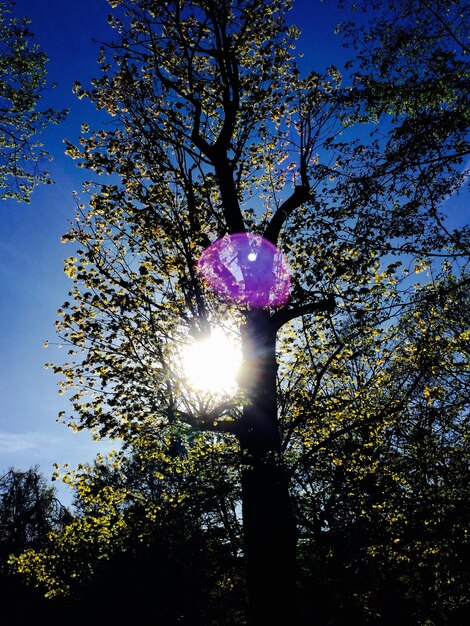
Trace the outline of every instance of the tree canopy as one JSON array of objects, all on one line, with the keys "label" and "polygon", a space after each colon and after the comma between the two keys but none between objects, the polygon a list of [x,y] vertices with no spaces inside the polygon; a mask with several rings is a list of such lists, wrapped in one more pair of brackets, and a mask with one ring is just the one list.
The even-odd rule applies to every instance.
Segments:
[{"label": "tree canopy", "polygon": [[[122,452],[66,478],[76,484],[82,512],[65,533],[52,539],[37,561],[27,554],[16,561],[19,569],[57,596],[70,590],[70,579],[88,586],[103,560],[130,553],[135,545],[174,546],[177,564],[182,555],[165,520],[183,520],[190,539],[200,538],[224,584],[202,577],[200,592],[215,602],[216,609],[184,609],[181,624],[217,623],[217,594],[247,596],[249,624],[277,617],[297,623],[317,615],[320,623],[391,623],[436,624],[457,618],[468,601],[460,552],[464,545],[465,465],[468,460],[468,231],[448,229],[442,211],[447,195],[456,193],[466,178],[461,166],[468,152],[468,109],[464,108],[464,86],[468,80],[460,17],[452,27],[428,1],[419,16],[405,3],[385,5],[389,17],[376,17],[362,28],[344,26],[360,50],[348,81],[333,67],[303,71],[294,44],[300,32],[285,21],[290,2],[255,0],[177,0],[171,2],[111,0],[114,40],[101,48],[101,74],[90,86],[75,84],[75,92],[110,114],[110,124],[96,130],[84,123],[78,143],[68,142],[68,153],[93,175],[77,202],[76,221],[64,239],[77,248],[65,267],[74,284],[56,325],[62,342],[69,346],[69,362],[50,365],[61,377],[61,391],[73,390],[68,424],[122,441]],[[242,360],[236,392],[203,392],[190,382],[181,365],[184,349],[209,335],[221,327],[241,345]],[[290,268],[290,298],[285,302],[270,297],[276,283],[281,251]],[[210,250],[213,282],[202,276],[197,263]],[[226,623],[245,623],[234,607]],[[449,2],[449,14],[460,16],[461,2]],[[68,550],[81,555],[67,571]],[[275,253],[262,256],[261,240]],[[260,298],[247,297],[255,287]]]},{"label": "tree canopy", "polygon": [[11,468],[0,477],[0,599],[2,606],[2,616],[6,623],[19,626],[30,620],[33,616],[37,618],[45,605],[43,594],[14,575],[14,568],[8,559],[42,550],[48,542],[49,533],[58,532],[70,521],[71,516],[55,497],[55,489],[47,484],[46,480],[37,467],[24,471]]},{"label": "tree canopy", "polygon": [[38,108],[40,99],[47,86],[46,68],[47,56],[36,44],[31,44],[32,34],[28,27],[30,20],[26,18],[11,17],[11,7],[2,2],[0,6],[0,198],[13,198],[27,202],[31,192],[37,182],[48,183],[52,182],[48,173],[43,167],[48,155],[37,137],[50,123],[60,123],[67,111],[56,111],[51,108],[42,110]]}]

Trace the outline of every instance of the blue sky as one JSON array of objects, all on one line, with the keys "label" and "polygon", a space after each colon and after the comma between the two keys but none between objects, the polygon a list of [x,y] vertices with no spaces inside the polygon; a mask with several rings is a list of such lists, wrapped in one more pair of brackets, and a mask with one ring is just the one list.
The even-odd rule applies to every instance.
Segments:
[{"label": "blue sky", "polygon": [[[57,310],[66,299],[71,283],[63,272],[63,261],[71,252],[60,241],[74,215],[73,191],[80,192],[81,182],[88,174],[76,168],[76,163],[64,155],[64,137],[73,141],[79,133],[81,122],[96,120],[96,113],[86,101],[77,99],[72,93],[72,84],[77,80],[86,84],[98,71],[96,61],[99,45],[92,40],[106,40],[113,34],[107,23],[107,15],[111,12],[106,0],[16,0],[15,15],[31,17],[35,40],[49,57],[48,78],[58,86],[44,95],[43,106],[71,109],[66,122],[57,127],[51,127],[41,138],[54,159],[49,168],[56,184],[36,188],[29,206],[5,200],[0,206],[0,341],[2,358],[0,362],[0,472],[12,467],[26,469],[37,464],[47,479],[51,477],[54,463],[75,465],[80,462],[91,461],[102,445],[92,442],[88,433],[74,433],[63,424],[56,422],[57,413],[68,408],[67,396],[58,396],[57,377],[49,370],[44,369],[44,362],[62,358],[62,354],[52,345],[46,351],[42,345],[46,339],[52,344],[56,341],[54,325]],[[335,3],[300,0],[292,13],[292,20],[302,27],[303,33],[299,46],[316,69],[321,69],[334,62],[340,64],[343,54],[339,40],[333,33],[337,18],[333,10]],[[70,489],[56,482],[60,499],[67,505],[71,499]]]},{"label": "blue sky", "polygon": [[[49,166],[56,184],[36,188],[30,206],[3,200],[0,210],[0,341],[2,357],[0,364],[0,472],[9,468],[25,469],[38,464],[47,479],[51,476],[54,462],[75,464],[93,459],[100,446],[91,443],[88,433],[75,434],[64,425],[56,422],[58,411],[67,408],[67,397],[58,395],[57,378],[50,370],[44,369],[44,362],[55,359],[54,348],[44,349],[44,340],[56,341],[54,328],[55,312],[66,298],[71,285],[63,270],[63,261],[70,253],[60,241],[74,212],[73,190],[80,191],[81,181],[85,174],[77,169],[75,162],[64,156],[64,137],[72,139],[78,135],[81,122],[93,115],[93,109],[83,101],[78,101],[72,93],[73,80],[87,81],[95,73],[97,48],[92,42],[108,30],[106,18],[110,8],[104,0],[17,0],[14,14],[32,18],[30,28],[35,34],[35,40],[49,56],[48,70],[49,80],[58,86],[44,95],[43,106],[72,109],[65,124],[53,127],[41,137],[54,159]],[[58,484],[60,500],[68,504],[71,494],[67,487]]]},{"label": "blue sky", "polygon": [[[113,36],[106,19],[110,9],[106,0],[16,0],[15,15],[31,17],[35,40],[50,57],[48,67],[49,79],[58,86],[45,94],[43,105],[72,110],[66,122],[50,129],[41,137],[54,159],[50,166],[55,185],[36,188],[29,206],[5,200],[0,206],[0,342],[2,358],[0,362],[0,473],[10,467],[25,469],[37,464],[47,479],[51,477],[54,463],[75,465],[80,462],[91,461],[103,444],[92,443],[88,433],[74,433],[64,425],[56,422],[58,411],[69,409],[67,396],[58,396],[57,377],[49,370],[44,369],[44,362],[61,359],[62,355],[54,345],[46,350],[42,346],[46,339],[52,344],[57,340],[54,327],[56,311],[66,299],[71,283],[63,272],[63,260],[72,252],[59,242],[74,214],[73,190],[80,194],[81,181],[90,176],[76,167],[76,163],[64,155],[64,137],[74,141],[80,132],[81,123],[87,121],[92,126],[98,115],[86,101],[77,99],[71,92],[75,80],[86,83],[99,72],[96,62],[98,46],[92,39],[106,40]],[[305,53],[305,63],[319,72],[334,62],[341,69],[347,55],[333,31],[339,16],[335,11],[335,1],[298,0],[290,18],[303,29],[298,48]],[[463,214],[462,199],[451,198],[446,208],[461,219]],[[67,487],[57,483],[60,499],[66,504],[70,504],[71,492]]]}]

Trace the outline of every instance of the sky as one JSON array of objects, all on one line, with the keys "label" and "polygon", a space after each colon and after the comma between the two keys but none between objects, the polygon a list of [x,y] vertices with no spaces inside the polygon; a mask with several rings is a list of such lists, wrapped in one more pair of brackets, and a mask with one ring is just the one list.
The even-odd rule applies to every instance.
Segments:
[{"label": "sky", "polygon": [[[0,475],[10,467],[23,471],[37,464],[47,480],[51,478],[54,463],[76,465],[81,462],[91,462],[98,451],[108,451],[112,446],[108,442],[92,443],[89,433],[75,433],[55,419],[61,410],[68,411],[68,396],[58,394],[58,378],[43,364],[64,357],[57,346],[54,324],[57,309],[62,305],[72,284],[63,271],[63,260],[73,252],[60,241],[74,215],[75,207],[73,192],[78,192],[82,201],[87,202],[81,193],[81,182],[91,175],[77,168],[76,162],[65,156],[64,138],[74,141],[80,132],[80,125],[86,121],[93,127],[99,119],[92,106],[84,100],[79,101],[71,91],[75,80],[86,84],[99,73],[96,61],[100,41],[109,40],[113,33],[107,23],[107,15],[112,11],[105,0],[16,0],[15,15],[31,17],[35,40],[49,57],[48,80],[58,86],[44,94],[43,107],[68,108],[70,112],[65,122],[49,129],[41,136],[46,148],[55,157],[49,168],[56,184],[35,189],[29,205],[3,200],[0,206],[0,431]],[[335,0],[297,0],[289,18],[303,29],[298,48],[304,52],[304,62],[319,72],[333,63],[341,69],[348,55],[333,30],[341,16],[335,12]],[[59,499],[66,505],[71,504],[72,494],[68,487],[56,481]],[[456,214],[461,213],[460,200],[456,204]],[[51,344],[47,350],[42,346],[47,339]]]},{"label": "sky", "polygon": [[[0,474],[11,467],[24,470],[37,465],[48,481],[52,475],[54,463],[75,465],[80,462],[92,460],[99,448],[86,433],[74,433],[64,425],[56,422],[57,412],[67,408],[67,397],[58,395],[58,377],[44,367],[45,361],[54,361],[54,348],[44,349],[45,340],[56,342],[54,323],[56,311],[67,298],[70,282],[63,272],[63,261],[70,253],[60,241],[74,212],[73,191],[79,191],[84,173],[77,169],[75,162],[65,157],[63,139],[76,137],[85,118],[93,113],[90,106],[76,99],[72,92],[73,80],[88,80],[93,74],[96,66],[97,46],[91,41],[107,30],[106,17],[110,10],[104,0],[17,0],[14,14],[32,18],[30,29],[35,33],[35,40],[51,59],[47,65],[49,81],[57,84],[56,88],[45,93],[42,105],[71,111],[65,124],[52,127],[40,137],[54,159],[49,166],[55,185],[37,187],[29,205],[7,200],[0,204],[0,432]],[[72,495],[68,486],[56,483],[61,501],[68,505]]]},{"label": "sky", "polygon": [[[59,411],[68,409],[68,396],[58,394],[58,377],[44,367],[45,363],[62,358],[54,328],[57,310],[67,298],[71,283],[63,271],[63,260],[72,253],[60,240],[74,214],[75,205],[73,191],[80,193],[82,181],[87,178],[87,173],[77,168],[76,162],[64,155],[64,137],[72,141],[79,135],[81,122],[89,122],[92,127],[98,115],[86,100],[78,100],[72,92],[73,83],[77,80],[86,84],[99,73],[96,61],[100,41],[107,41],[113,36],[106,17],[112,11],[105,0],[16,0],[14,15],[31,18],[30,30],[34,33],[34,39],[48,56],[48,80],[57,86],[44,94],[42,106],[71,109],[67,119],[62,125],[51,127],[40,137],[54,160],[48,166],[55,184],[35,188],[29,205],[7,200],[0,205],[0,475],[11,467],[22,471],[37,465],[48,481],[54,470],[53,464],[76,466],[79,462],[91,462],[98,451],[106,451],[112,447],[110,443],[93,443],[88,433],[75,433],[62,423],[56,422]],[[299,46],[316,69],[322,69],[334,62],[340,65],[345,55],[338,38],[333,33],[338,17],[333,10],[335,3],[312,0],[297,0],[290,19],[301,27],[303,32]],[[66,505],[71,504],[72,494],[68,487],[57,481],[58,497]],[[46,339],[51,347],[44,349]]]}]

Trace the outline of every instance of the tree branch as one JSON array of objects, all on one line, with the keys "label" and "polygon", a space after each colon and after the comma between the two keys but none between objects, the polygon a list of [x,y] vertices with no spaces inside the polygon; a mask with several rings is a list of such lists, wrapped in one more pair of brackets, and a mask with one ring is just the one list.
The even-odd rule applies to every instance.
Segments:
[{"label": "tree branch", "polygon": [[286,323],[301,316],[321,312],[332,313],[336,306],[334,295],[330,294],[325,298],[317,301],[307,302],[304,304],[300,304],[285,308],[275,312],[272,318],[274,327],[278,330]]},{"label": "tree branch", "polygon": [[200,430],[206,430],[225,433],[238,434],[240,427],[239,421],[232,417],[228,416],[226,412],[232,409],[237,409],[238,405],[232,402],[227,401],[218,405],[211,411],[205,414],[197,415],[192,414],[179,410],[176,411],[181,419]]},{"label": "tree branch", "polygon": [[380,421],[386,416],[391,416],[396,414],[404,408],[406,403],[411,397],[424,377],[424,372],[419,372],[415,379],[405,393],[401,400],[391,400],[385,405],[381,411],[367,419],[360,418],[332,432],[309,450],[303,457],[299,458],[289,470],[290,475],[292,476],[302,461],[310,458],[320,450],[327,447],[336,440],[344,435],[361,428],[369,426]]},{"label": "tree branch", "polygon": [[310,199],[310,187],[308,184],[296,185],[294,191],[289,198],[287,198],[275,212],[263,235],[265,239],[276,245],[282,227],[293,212],[303,204]]}]

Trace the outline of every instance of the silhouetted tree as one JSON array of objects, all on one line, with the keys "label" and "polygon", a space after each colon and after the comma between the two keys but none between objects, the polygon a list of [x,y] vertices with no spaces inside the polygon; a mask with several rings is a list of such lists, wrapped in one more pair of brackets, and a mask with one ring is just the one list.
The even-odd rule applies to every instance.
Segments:
[{"label": "silhouetted tree", "polygon": [[[382,450],[384,436],[418,392],[424,395],[423,373],[404,358],[407,348],[400,343],[399,321],[416,289],[408,274],[426,270],[434,254],[443,254],[459,274],[465,233],[449,233],[436,209],[461,180],[461,163],[466,127],[455,109],[447,116],[461,86],[432,99],[430,119],[446,118],[445,129],[425,134],[416,119],[425,104],[412,104],[422,92],[422,83],[407,83],[404,105],[398,68],[387,89],[373,78],[342,88],[340,73],[334,68],[301,76],[292,50],[298,32],[283,21],[290,2],[255,0],[180,0],[170,2],[111,0],[116,40],[103,47],[100,58],[102,74],[89,88],[76,84],[75,91],[109,113],[112,124],[96,131],[85,125],[77,146],[68,143],[68,153],[91,171],[102,176],[85,185],[91,195],[88,208],[77,202],[77,221],[64,240],[77,241],[77,253],[65,263],[74,285],[57,324],[63,342],[70,346],[71,362],[54,366],[65,388],[73,388],[71,424],[113,437],[142,452],[162,440],[167,448],[180,444],[181,429],[204,434],[221,455],[235,446],[236,453],[225,458],[240,487],[250,624],[297,623],[296,573],[298,535],[305,509],[293,477],[301,466],[312,484],[312,498],[317,498],[321,475],[308,476],[308,464],[327,463],[327,488],[333,499],[342,481],[334,469],[350,451],[357,482],[362,480],[361,464],[378,473],[381,464],[367,462]],[[220,326],[236,327],[243,353],[238,393],[201,394],[187,382],[179,365],[182,348]],[[237,234],[258,246],[260,237],[283,252],[293,272],[289,301],[275,300],[278,252],[254,255],[233,243]],[[119,527],[110,523],[106,517],[84,517],[82,532],[95,534],[98,547],[119,536]],[[209,255],[216,291],[196,271],[202,254]],[[208,245],[220,239],[228,244],[230,260]],[[369,509],[386,477],[380,475],[370,488]],[[35,569],[24,558],[21,567]],[[433,59],[424,59],[423,73]],[[270,287],[260,287],[262,275]]]},{"label": "silhouetted tree", "polygon": [[9,469],[0,479],[0,596],[2,608],[2,618],[6,623],[19,626],[26,623],[34,614],[36,618],[45,607],[43,594],[36,590],[27,586],[14,572],[14,568],[9,564],[9,558],[31,550],[40,550],[46,546],[50,532],[60,530],[72,517],[56,498],[54,488],[49,486],[37,467],[24,471]]}]

